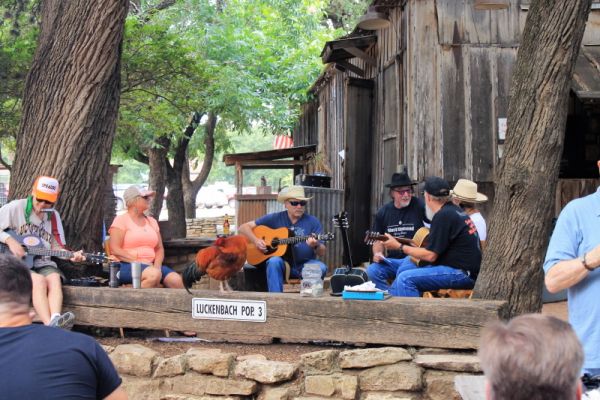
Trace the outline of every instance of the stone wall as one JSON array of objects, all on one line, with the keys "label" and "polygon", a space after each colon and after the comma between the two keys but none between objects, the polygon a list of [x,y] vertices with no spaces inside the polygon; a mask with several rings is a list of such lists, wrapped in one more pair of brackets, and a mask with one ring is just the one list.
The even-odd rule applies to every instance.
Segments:
[{"label": "stone wall", "polygon": [[369,400],[397,399],[410,400],[461,400],[454,388],[454,376],[458,374],[481,374],[479,363],[475,353],[459,353],[434,349],[420,349],[393,347],[347,350],[324,350],[305,354],[295,363],[268,360],[261,354],[241,356],[216,349],[192,348],[186,353],[167,358],[144,346],[136,344],[125,344],[113,348],[104,346],[123,378],[124,388],[132,400],[141,399],[154,400],[245,399],[274,400],[297,399],[305,400],[320,399]]},{"label": "stone wall", "polygon": [[[224,221],[224,215],[219,217],[215,217],[196,219],[186,219],[186,237],[216,237],[217,233],[217,225],[222,226]],[[234,224],[235,216],[229,215],[229,220],[230,224]]]}]

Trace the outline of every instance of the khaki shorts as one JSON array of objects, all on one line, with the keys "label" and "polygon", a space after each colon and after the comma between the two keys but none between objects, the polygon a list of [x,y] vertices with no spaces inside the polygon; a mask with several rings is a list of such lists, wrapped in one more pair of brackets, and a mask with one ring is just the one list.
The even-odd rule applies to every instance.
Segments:
[{"label": "khaki shorts", "polygon": [[50,265],[46,265],[38,268],[33,267],[32,272],[39,274],[43,276],[48,276],[51,274],[56,273],[60,275],[61,281],[63,284],[66,282],[66,278],[64,274],[58,267]]}]

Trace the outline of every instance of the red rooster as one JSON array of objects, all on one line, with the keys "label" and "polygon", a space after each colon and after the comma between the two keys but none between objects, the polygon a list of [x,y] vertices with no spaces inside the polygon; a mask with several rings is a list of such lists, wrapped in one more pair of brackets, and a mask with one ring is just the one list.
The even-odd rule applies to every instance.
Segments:
[{"label": "red rooster", "polygon": [[189,293],[189,288],[204,275],[206,274],[212,278],[220,281],[220,292],[224,293],[232,290],[227,281],[239,271],[241,270],[246,260],[246,254],[247,242],[245,237],[240,235],[235,235],[226,237],[219,237],[212,246],[199,250],[196,256],[196,261],[187,267],[184,271],[182,275],[185,288]]}]

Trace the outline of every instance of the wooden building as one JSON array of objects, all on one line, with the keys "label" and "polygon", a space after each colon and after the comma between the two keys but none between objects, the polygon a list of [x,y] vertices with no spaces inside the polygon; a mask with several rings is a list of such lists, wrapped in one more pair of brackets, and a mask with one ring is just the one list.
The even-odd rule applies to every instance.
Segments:
[{"label": "wooden building", "polygon": [[[390,27],[378,30],[363,30],[358,27],[348,36],[326,43],[321,56],[327,67],[311,89],[315,99],[304,106],[303,114],[294,133],[294,144],[299,145],[317,144],[317,151],[325,155],[333,172],[332,187],[346,190],[344,203],[355,229],[352,240],[358,262],[368,259],[368,248],[361,246],[363,232],[368,228],[377,209],[389,199],[384,186],[394,172],[407,168],[412,179],[421,180],[430,175],[442,176],[452,183],[460,178],[471,179],[479,183],[479,189],[494,200],[494,176],[502,154],[512,72],[529,7],[530,0],[508,0],[508,9],[478,10],[474,5],[481,0],[377,0],[372,3],[389,15]],[[600,0],[594,0],[576,69],[570,97],[564,156],[561,165],[561,182],[557,196],[557,210],[566,201],[596,187],[597,169],[594,162],[600,158]]]}]

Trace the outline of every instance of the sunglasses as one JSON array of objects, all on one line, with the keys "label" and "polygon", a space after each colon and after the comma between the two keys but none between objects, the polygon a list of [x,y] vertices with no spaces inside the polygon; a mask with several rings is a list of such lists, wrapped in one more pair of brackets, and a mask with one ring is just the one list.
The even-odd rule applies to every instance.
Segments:
[{"label": "sunglasses", "polygon": [[394,189],[393,191],[398,193],[402,195],[409,194],[413,193],[412,192],[412,189],[408,189],[398,190]]},{"label": "sunglasses", "polygon": [[54,204],[55,203],[46,200],[35,198],[38,203],[44,203],[50,206],[53,206]]},{"label": "sunglasses", "polygon": [[303,200],[301,201],[289,201],[290,205],[295,207],[300,205],[301,206],[305,206],[307,203],[308,202]]},{"label": "sunglasses", "polygon": [[144,196],[139,196],[142,198],[146,200],[148,200],[152,198],[152,197],[151,195],[148,195]]}]

